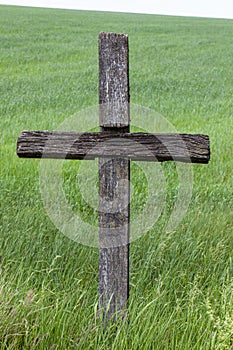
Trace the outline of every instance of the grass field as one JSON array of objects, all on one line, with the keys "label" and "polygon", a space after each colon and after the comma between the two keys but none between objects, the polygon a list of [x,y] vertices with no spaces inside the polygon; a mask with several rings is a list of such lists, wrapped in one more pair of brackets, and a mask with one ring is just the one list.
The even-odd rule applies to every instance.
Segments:
[{"label": "grass field", "polygon": [[[1,164],[0,307],[0,349],[35,349],[48,350],[80,349],[211,350],[233,349],[233,180],[232,174],[233,126],[233,76],[232,63],[233,41],[233,20],[227,20],[169,17],[163,16],[39,9],[0,6],[0,86]],[[174,232],[166,233],[163,228],[174,206],[176,194],[176,171],[173,164],[162,165],[169,185],[164,213],[149,233],[131,244],[130,264],[130,278],[129,323],[110,327],[105,332],[97,315],[98,295],[98,249],[75,243],[59,232],[47,216],[41,199],[39,179],[39,160],[18,159],[16,155],[16,141],[21,130],[55,129],[69,116],[98,103],[98,53],[97,40],[99,31],[110,31],[129,34],[131,98],[132,103],[150,108],[166,117],[179,132],[207,133],[211,141],[211,162],[207,165],[193,165],[194,182],[192,199],[186,216]],[[136,169],[132,176],[136,193],[146,193],[143,175]],[[66,188],[76,175],[73,163],[67,162],[64,181]],[[72,198],[77,190],[65,190],[78,207],[82,205],[80,195]],[[140,201],[133,207],[137,214],[143,206],[144,196],[140,196]]]}]

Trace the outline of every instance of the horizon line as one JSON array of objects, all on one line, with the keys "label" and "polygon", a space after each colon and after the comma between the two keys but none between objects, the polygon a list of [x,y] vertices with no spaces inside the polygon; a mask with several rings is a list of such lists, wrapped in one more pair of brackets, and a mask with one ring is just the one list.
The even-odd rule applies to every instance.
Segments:
[{"label": "horizon line", "polygon": [[55,7],[48,6],[48,7],[36,5],[30,5],[10,4],[0,3],[0,5],[4,6],[17,7],[38,8],[40,9],[59,10],[77,11],[96,12],[116,13],[131,14],[145,15],[166,16],[172,17],[193,18],[207,19],[226,20],[232,20],[233,18],[233,17],[210,17],[203,15],[199,15],[179,14],[173,14],[157,13],[135,12],[123,11],[99,10],[85,9],[81,9],[70,7],[59,7],[53,6]]}]

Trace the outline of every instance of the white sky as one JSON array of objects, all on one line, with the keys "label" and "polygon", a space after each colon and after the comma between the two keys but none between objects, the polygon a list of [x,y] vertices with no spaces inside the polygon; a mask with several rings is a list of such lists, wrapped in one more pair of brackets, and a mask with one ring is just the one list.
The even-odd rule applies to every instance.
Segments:
[{"label": "white sky", "polygon": [[19,5],[38,7],[63,8],[72,9],[89,10],[104,11],[129,12],[142,13],[163,14],[167,15],[190,16],[224,18],[233,18],[233,0],[113,0],[115,1],[107,0],[4,0],[0,0],[0,4]]}]

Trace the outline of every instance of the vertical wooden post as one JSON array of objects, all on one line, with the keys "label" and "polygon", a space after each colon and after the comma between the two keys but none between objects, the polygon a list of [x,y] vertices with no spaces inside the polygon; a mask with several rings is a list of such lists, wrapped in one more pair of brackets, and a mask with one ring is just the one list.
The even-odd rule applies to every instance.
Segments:
[{"label": "vertical wooden post", "polygon": [[[104,314],[105,320],[116,319],[118,313],[125,309],[129,293],[129,226],[130,214],[129,210],[130,192],[129,184],[130,176],[130,165],[128,160],[120,158],[114,159],[99,159],[99,242],[100,246],[99,259],[99,277],[100,309]],[[100,128],[102,132],[115,133],[120,133],[129,132],[129,97],[128,36],[123,34],[107,33],[99,33],[99,93],[100,115]]]}]

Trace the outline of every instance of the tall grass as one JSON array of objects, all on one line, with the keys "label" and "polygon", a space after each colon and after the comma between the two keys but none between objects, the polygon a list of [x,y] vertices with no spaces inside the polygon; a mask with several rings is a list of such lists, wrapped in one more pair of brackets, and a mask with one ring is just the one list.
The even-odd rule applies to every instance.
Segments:
[{"label": "tall grass", "polygon": [[[233,349],[233,271],[232,258],[233,236],[232,188],[233,106],[232,40],[233,22],[228,20],[168,17],[163,16],[39,9],[0,6],[1,74],[0,86],[1,164],[0,309],[0,349],[180,349],[184,350]],[[22,129],[54,129],[67,117],[98,102],[98,59],[97,38],[100,30],[129,33],[131,102],[148,107],[163,115],[181,132],[208,133],[211,140],[211,164],[193,166],[194,178],[193,196],[187,214],[175,232],[165,233],[164,226],[175,203],[177,178],[174,164],[164,164],[163,168],[169,185],[164,213],[150,232],[131,244],[129,321],[110,327],[105,332],[98,316],[98,249],[75,244],[57,230],[46,214],[40,194],[39,175],[39,161],[18,159],[15,152],[17,137]],[[72,180],[75,176],[75,165],[67,163],[64,168],[66,192],[71,204],[77,205],[77,189],[72,189]],[[146,193],[143,174],[132,164],[132,180],[136,193]],[[144,206],[142,196],[134,202],[132,216]]]}]

